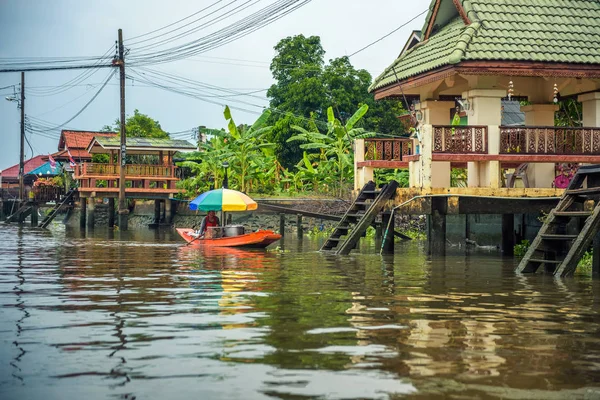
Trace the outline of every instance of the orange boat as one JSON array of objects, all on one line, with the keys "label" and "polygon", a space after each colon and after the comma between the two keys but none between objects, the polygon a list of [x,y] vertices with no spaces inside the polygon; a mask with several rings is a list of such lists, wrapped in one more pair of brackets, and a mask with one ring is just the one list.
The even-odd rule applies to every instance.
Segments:
[{"label": "orange boat", "polygon": [[264,248],[280,239],[281,235],[270,230],[263,230],[234,236],[230,236],[211,238],[197,238],[191,234],[195,233],[194,229],[184,228],[176,228],[178,234],[189,243],[192,245],[218,247],[235,247],[258,248]]}]

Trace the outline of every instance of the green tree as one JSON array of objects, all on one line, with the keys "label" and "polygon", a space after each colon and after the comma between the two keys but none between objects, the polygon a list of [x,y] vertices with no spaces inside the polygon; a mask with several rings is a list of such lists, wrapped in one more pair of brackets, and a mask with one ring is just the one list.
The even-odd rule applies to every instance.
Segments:
[{"label": "green tree", "polygon": [[229,142],[229,146],[234,156],[231,163],[233,167],[239,169],[239,182],[241,191],[248,191],[248,179],[253,157],[262,157],[261,153],[262,149],[273,148],[274,144],[267,142],[265,138],[272,127],[266,125],[271,113],[270,110],[265,110],[252,126],[243,125],[237,126],[232,117],[229,107],[227,106],[223,114],[228,122],[228,129],[231,141]]},{"label": "green tree", "polygon": [[320,158],[321,162],[319,168],[330,162],[335,166],[335,172],[339,180],[338,188],[340,197],[342,195],[343,185],[345,177],[350,175],[350,172],[353,167],[352,141],[357,138],[373,137],[374,133],[367,132],[362,128],[354,127],[368,111],[368,105],[363,105],[343,124],[335,117],[332,106],[327,109],[328,127],[327,133],[323,134],[318,131],[310,131],[298,126],[292,127],[300,133],[287,140],[308,142],[300,146],[304,150],[318,149],[320,152]]},{"label": "green tree", "polygon": [[[168,138],[169,134],[162,129],[160,123],[156,120],[152,119],[148,115],[140,113],[138,109],[134,109],[134,115],[127,116],[125,125],[126,131],[126,137]],[[120,132],[120,120],[116,119],[113,126],[106,125],[100,130],[104,132]]]},{"label": "green tree", "polygon": [[359,123],[361,127],[369,131],[400,135],[407,131],[398,118],[403,112],[400,101],[391,101],[375,102],[373,95],[367,91],[373,77],[365,70],[354,68],[347,56],[330,60],[326,66],[323,58],[325,53],[319,37],[298,35],[282,39],[275,47],[276,54],[271,63],[271,71],[276,83],[271,86],[267,93],[273,113],[269,123],[274,127],[269,138],[276,146],[276,155],[285,168],[291,168],[301,161],[303,152],[296,143],[289,143],[288,139],[295,135],[292,125],[300,126],[308,130],[313,130],[310,119],[314,122],[321,121],[324,126],[327,117],[327,108],[331,105],[336,118],[343,124],[350,118],[355,110],[364,104],[368,105],[370,111]]}]

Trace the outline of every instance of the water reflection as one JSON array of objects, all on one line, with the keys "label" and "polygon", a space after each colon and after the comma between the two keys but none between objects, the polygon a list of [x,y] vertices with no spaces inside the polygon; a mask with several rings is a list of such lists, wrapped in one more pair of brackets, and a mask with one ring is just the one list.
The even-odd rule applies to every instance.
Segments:
[{"label": "water reflection", "polygon": [[[558,398],[600,397],[596,384],[600,363],[598,282],[580,278],[561,281],[542,276],[513,276],[513,265],[492,255],[428,259],[417,244],[399,244],[395,256],[379,257],[364,244],[361,253],[339,258],[317,252],[320,244],[307,238],[300,242],[288,237],[280,250],[264,251],[190,248],[169,232],[66,231],[50,233],[4,226],[0,234],[0,288],[2,307],[0,354],[7,361],[0,370],[0,398],[77,398],[92,393],[99,398],[188,398],[200,395],[206,398],[332,398],[457,397]],[[69,388],[86,388],[76,393]]]}]

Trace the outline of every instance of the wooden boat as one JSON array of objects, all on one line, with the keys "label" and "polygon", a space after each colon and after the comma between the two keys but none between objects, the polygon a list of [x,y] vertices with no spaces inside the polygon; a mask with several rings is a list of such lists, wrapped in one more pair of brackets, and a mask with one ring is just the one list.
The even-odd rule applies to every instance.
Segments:
[{"label": "wooden boat", "polygon": [[214,238],[201,238],[197,239],[193,236],[194,230],[187,228],[177,228],[176,230],[181,237],[193,246],[230,247],[262,248],[266,247],[270,244],[275,242],[281,238],[281,235],[270,230],[262,230],[235,236],[230,236]]}]

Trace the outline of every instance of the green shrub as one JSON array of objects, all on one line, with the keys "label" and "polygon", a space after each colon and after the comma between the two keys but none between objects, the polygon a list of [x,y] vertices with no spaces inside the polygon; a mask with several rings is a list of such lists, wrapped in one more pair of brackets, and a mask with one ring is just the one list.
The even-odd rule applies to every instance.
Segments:
[{"label": "green shrub", "polygon": [[531,243],[527,240],[522,240],[520,243],[515,245],[514,248],[514,255],[517,257],[523,257],[527,251]]}]

